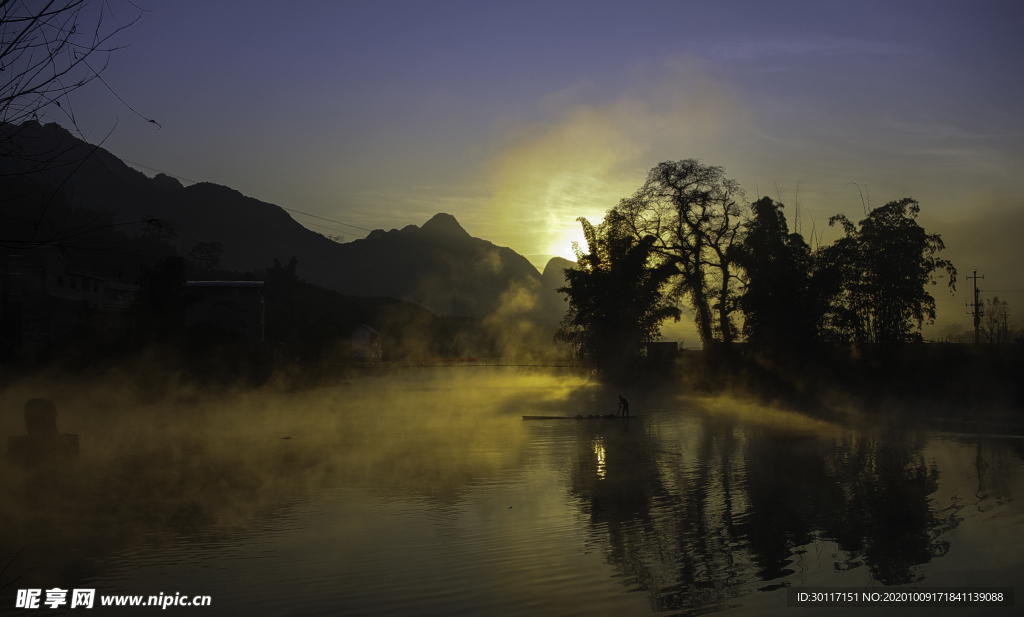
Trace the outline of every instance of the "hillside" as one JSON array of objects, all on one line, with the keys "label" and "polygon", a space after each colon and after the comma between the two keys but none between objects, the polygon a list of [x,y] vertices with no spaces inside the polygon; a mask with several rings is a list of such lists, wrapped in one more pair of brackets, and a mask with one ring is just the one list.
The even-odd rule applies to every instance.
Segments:
[{"label": "hillside", "polygon": [[563,284],[558,268],[547,267],[543,276],[521,254],[468,234],[453,216],[441,213],[419,226],[373,231],[365,239],[339,244],[303,227],[279,206],[248,197],[228,187],[205,182],[187,186],[162,174],[153,179],[130,167],[106,149],[83,142],[56,124],[25,123],[19,126],[1,125],[0,136],[17,156],[5,156],[0,164],[4,179],[0,189],[6,199],[23,190],[26,183],[9,178],[30,178],[40,192],[39,204],[49,203],[55,194],[71,206],[109,213],[113,223],[123,225],[153,217],[170,222],[176,235],[173,241],[183,250],[198,241],[216,241],[224,244],[221,269],[259,271],[277,260],[298,259],[298,272],[309,282],[352,296],[383,296],[412,301],[438,314],[482,317],[503,307],[512,295],[521,299],[523,289],[533,295],[532,302],[518,302],[516,311],[548,326],[559,322],[565,306],[554,288]]}]

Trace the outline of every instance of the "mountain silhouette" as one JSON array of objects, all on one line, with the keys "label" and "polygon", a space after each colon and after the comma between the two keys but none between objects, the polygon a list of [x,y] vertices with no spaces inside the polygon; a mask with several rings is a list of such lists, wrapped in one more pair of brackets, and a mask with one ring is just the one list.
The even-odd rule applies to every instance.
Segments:
[{"label": "mountain silhouette", "polygon": [[543,276],[526,258],[510,249],[470,235],[451,214],[439,213],[420,226],[409,225],[401,229],[373,230],[366,238],[340,244],[302,226],[281,207],[249,197],[228,187],[206,182],[183,186],[179,180],[161,173],[152,179],[104,149],[81,140],[58,125],[29,122],[20,125],[0,124],[0,137],[13,155],[1,158],[0,166],[5,182],[0,188],[9,194],[16,183],[22,191],[26,177],[44,194],[60,193],[74,207],[108,213],[118,225],[143,221],[151,217],[170,222],[180,253],[200,241],[223,243],[221,269],[260,272],[278,259],[284,262],[296,256],[300,275],[310,282],[347,295],[391,297],[415,302],[437,314],[482,317],[502,307],[503,295],[513,289],[529,289],[537,298],[528,316],[552,326],[564,315],[565,304],[554,289],[565,284],[559,267],[548,266]]},{"label": "mountain silhouette", "polygon": [[463,238],[470,238],[471,236],[463,229],[454,216],[446,213],[438,213],[423,225],[420,229],[422,235],[440,239]]}]

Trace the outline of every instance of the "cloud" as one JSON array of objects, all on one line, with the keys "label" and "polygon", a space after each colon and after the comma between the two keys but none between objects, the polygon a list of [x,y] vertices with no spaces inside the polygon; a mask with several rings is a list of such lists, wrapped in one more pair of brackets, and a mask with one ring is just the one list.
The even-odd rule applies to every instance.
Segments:
[{"label": "cloud", "polygon": [[798,40],[786,39],[747,40],[712,46],[709,51],[712,56],[728,60],[744,60],[751,59],[762,60],[772,58],[806,56],[819,56],[823,54],[838,54],[854,56],[877,55],[904,55],[915,53],[914,49],[904,45],[863,39],[840,37],[831,37],[814,40],[802,39]]},{"label": "cloud", "polygon": [[597,100],[594,86],[585,80],[544,96],[538,105],[550,115],[546,121],[509,123],[490,161],[491,197],[485,209],[502,227],[501,242],[525,253],[571,255],[570,239],[579,237],[577,217],[584,216],[596,222],[620,199],[633,193],[643,182],[647,170],[663,160],[710,156],[727,149],[749,125],[748,114],[737,102],[730,88],[721,80],[714,78],[700,62],[685,58],[674,58],[645,73],[636,88],[610,100]]}]

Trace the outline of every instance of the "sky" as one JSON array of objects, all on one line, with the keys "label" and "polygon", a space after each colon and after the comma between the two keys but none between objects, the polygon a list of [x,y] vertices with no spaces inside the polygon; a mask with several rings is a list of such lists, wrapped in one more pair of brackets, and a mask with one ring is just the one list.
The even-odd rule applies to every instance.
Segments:
[{"label": "sky", "polygon": [[[104,85],[94,81],[73,97],[76,123],[86,137],[151,175],[159,171],[188,180],[222,183],[261,200],[349,224],[337,225],[292,213],[312,230],[357,239],[369,229],[420,225],[438,211],[453,214],[471,234],[523,253],[541,268],[551,255],[572,256],[572,242],[581,240],[577,216],[598,222],[607,210],[642,186],[648,170],[663,161],[696,158],[721,167],[741,185],[750,201],[766,194],[786,204],[791,226],[814,243],[828,243],[840,235],[826,221],[840,212],[857,221],[868,208],[907,196],[919,199],[924,229],[941,234],[961,277],[956,296],[934,287],[941,314],[932,332],[970,328],[970,282],[963,278],[977,268],[986,292],[1010,301],[1010,311],[1024,305],[1024,100],[1024,5],[1018,2],[643,2],[306,2],[134,0],[147,13],[115,39],[125,47],[110,56]],[[112,1],[113,19],[128,20],[136,13],[131,4]]]}]

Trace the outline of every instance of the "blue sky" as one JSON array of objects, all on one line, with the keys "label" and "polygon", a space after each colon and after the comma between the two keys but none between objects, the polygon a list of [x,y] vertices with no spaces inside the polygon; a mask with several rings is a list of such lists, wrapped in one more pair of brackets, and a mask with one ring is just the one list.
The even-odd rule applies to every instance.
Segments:
[{"label": "blue sky", "polygon": [[[390,228],[422,223],[437,211],[453,213],[472,234],[511,247],[540,263],[550,254],[570,255],[578,215],[594,219],[642,184],[647,170],[661,161],[694,158],[725,167],[752,199],[765,194],[802,207],[801,232],[829,241],[837,235],[824,224],[836,212],[860,219],[865,188],[874,206],[908,195],[921,200],[924,227],[942,234],[962,275],[977,266],[998,289],[1022,289],[1020,235],[1024,218],[1024,43],[1019,33],[1024,8],[1017,2],[322,2],[271,3],[142,0],[147,14],[118,38],[130,46],[112,55],[105,79],[130,106],[161,123],[161,130],[134,115],[96,82],[75,96],[76,112],[82,132],[124,159],[182,177],[225,184],[256,198],[367,228]],[[955,300],[936,287],[943,309],[939,324],[968,323],[962,291]],[[339,226],[335,232],[354,240],[362,232]],[[114,4],[116,18],[130,15],[131,6]],[[1024,300],[1017,292],[1000,294],[1014,306]]]}]

